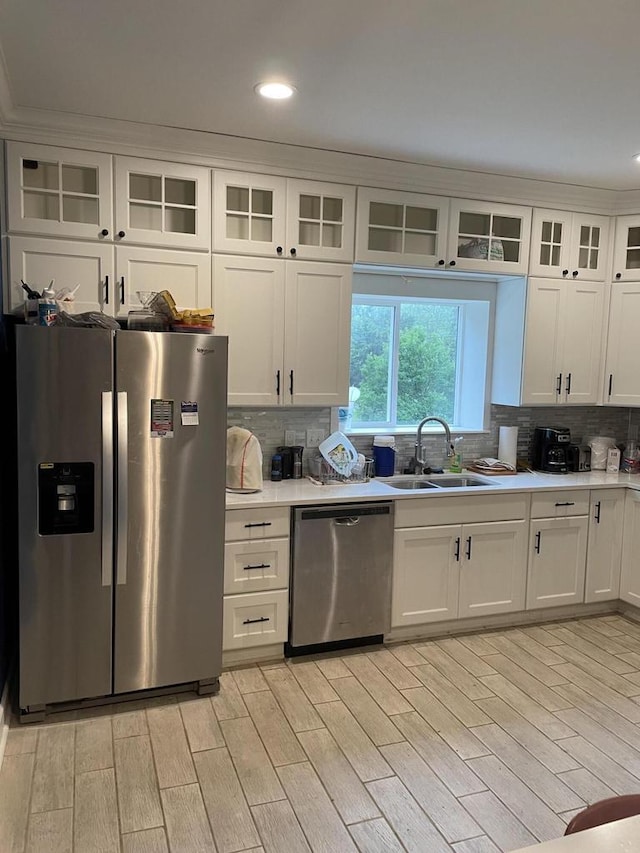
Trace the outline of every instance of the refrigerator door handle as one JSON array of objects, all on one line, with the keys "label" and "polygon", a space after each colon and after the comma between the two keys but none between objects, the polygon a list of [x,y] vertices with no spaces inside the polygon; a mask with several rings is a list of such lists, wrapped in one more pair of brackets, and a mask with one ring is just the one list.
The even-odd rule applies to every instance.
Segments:
[{"label": "refrigerator door handle", "polygon": [[117,585],[126,585],[127,577],[127,549],[128,531],[127,527],[128,511],[128,407],[127,392],[117,392],[117,554],[116,567]]},{"label": "refrigerator door handle", "polygon": [[111,391],[102,392],[102,568],[102,586],[111,586],[113,581],[113,456],[113,395]]}]

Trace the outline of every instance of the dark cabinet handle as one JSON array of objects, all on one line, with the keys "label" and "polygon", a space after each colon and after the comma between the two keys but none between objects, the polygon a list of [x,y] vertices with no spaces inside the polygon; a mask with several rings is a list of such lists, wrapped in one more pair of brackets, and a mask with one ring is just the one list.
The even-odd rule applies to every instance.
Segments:
[{"label": "dark cabinet handle", "polygon": [[283,247],[281,246],[277,246],[276,249],[276,251],[278,255],[282,255],[283,251]]},{"label": "dark cabinet handle", "polygon": [[109,277],[107,274],[105,277],[105,304],[109,304]]},{"label": "dark cabinet handle", "polygon": [[248,571],[246,570],[261,569],[270,568],[271,566],[270,564],[266,564],[262,563],[263,564],[248,565],[243,567],[243,570]]},{"label": "dark cabinet handle", "polygon": [[438,266],[443,266],[445,264],[445,260],[443,259],[438,260]]},{"label": "dark cabinet handle", "polygon": [[541,531],[536,532],[535,540],[535,544],[534,549],[537,554],[541,553],[540,552],[541,535]]},{"label": "dark cabinet handle", "polygon": [[562,382],[562,373],[560,373],[557,379],[556,394],[559,395],[561,394]]},{"label": "dark cabinet handle", "polygon": [[562,270],[562,276],[567,276],[569,272],[569,270],[567,269]]},{"label": "dark cabinet handle", "polygon": [[555,505],[556,507],[569,506],[574,506],[576,502],[556,502]]},{"label": "dark cabinet handle", "polygon": [[110,234],[109,233],[108,229],[105,228],[100,231],[100,236],[105,237],[106,237]]},{"label": "dark cabinet handle", "polygon": [[455,553],[454,551],[455,560],[458,561],[460,560],[460,554],[461,538],[457,537],[455,541]]},{"label": "dark cabinet handle", "polygon": [[262,522],[260,523],[249,523],[244,525],[245,528],[249,528],[264,527],[270,526],[273,524],[270,522]]},{"label": "dark cabinet handle", "polygon": [[574,270],[572,273],[572,275],[574,278],[578,276],[579,275],[579,271],[578,270]]},{"label": "dark cabinet handle", "polygon": [[123,275],[120,280],[120,299],[121,305],[125,305],[125,280]]},{"label": "dark cabinet handle", "polygon": [[270,621],[270,617],[260,617],[256,619],[247,619],[243,621],[244,626],[245,625],[257,623],[261,623]]},{"label": "dark cabinet handle", "polygon": [[449,263],[449,266],[454,267],[456,265],[456,261],[455,260],[451,260]]},{"label": "dark cabinet handle", "polygon": [[292,247],[290,250],[290,255],[293,257],[295,257],[297,253],[297,252],[296,248]]},{"label": "dark cabinet handle", "polygon": [[280,384],[281,372],[279,368],[276,373],[276,393],[279,398],[280,395]]},{"label": "dark cabinet handle", "polygon": [[566,379],[566,394],[570,396],[571,390],[571,380],[572,374],[568,372]]},{"label": "dark cabinet handle", "polygon": [[471,558],[472,540],[472,536],[469,536],[466,541],[466,557],[469,561]]},{"label": "dark cabinet handle", "polygon": [[290,372],[290,395],[293,396],[294,390],[294,373],[293,368]]},{"label": "dark cabinet handle", "polygon": [[610,374],[609,378],[608,389],[608,396],[610,397],[612,393],[613,374]]},{"label": "dark cabinet handle", "polygon": [[124,238],[126,236],[126,232],[122,230],[120,230],[117,235],[120,239]]},{"label": "dark cabinet handle", "polygon": [[594,519],[597,524],[601,523],[600,522],[601,510],[601,501],[597,501],[595,505],[595,512]]},{"label": "dark cabinet handle", "polygon": [[615,274],[615,277],[618,281],[622,276],[622,274],[618,272],[618,273]]}]

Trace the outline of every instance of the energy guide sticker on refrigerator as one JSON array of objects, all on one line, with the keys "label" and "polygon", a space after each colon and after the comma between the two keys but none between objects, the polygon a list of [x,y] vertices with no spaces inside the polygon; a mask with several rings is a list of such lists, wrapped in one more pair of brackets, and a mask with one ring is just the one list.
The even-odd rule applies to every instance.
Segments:
[{"label": "energy guide sticker on refrigerator", "polygon": [[[201,692],[215,692],[221,668],[226,422],[227,338],[96,329],[17,327],[20,684],[19,703],[23,719],[40,719],[50,705],[195,682]],[[176,421],[177,401],[197,401],[195,413],[207,430],[183,423],[184,410]]]}]

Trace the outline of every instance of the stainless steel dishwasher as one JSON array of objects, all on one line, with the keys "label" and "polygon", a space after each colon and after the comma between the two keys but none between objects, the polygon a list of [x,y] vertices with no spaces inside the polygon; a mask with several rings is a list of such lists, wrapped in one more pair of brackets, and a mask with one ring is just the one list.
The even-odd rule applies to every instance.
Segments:
[{"label": "stainless steel dishwasher", "polygon": [[290,636],[286,651],[290,654],[300,654],[310,646],[334,647],[352,645],[349,641],[380,642],[390,626],[393,537],[393,503],[374,503],[330,505],[294,508],[293,553],[291,586]]}]

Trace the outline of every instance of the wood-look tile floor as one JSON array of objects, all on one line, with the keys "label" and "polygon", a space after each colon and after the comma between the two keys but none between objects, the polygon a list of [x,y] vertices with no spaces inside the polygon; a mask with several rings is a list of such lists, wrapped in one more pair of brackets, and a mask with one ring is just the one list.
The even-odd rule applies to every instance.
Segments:
[{"label": "wood-look tile floor", "polygon": [[275,853],[364,851],[374,853],[401,851],[475,853],[506,851],[561,836],[570,817],[590,803],[612,795],[640,792],[640,625],[616,615],[409,644],[337,657],[241,669],[223,674],[220,694],[212,699],[177,696],[68,715],[38,727],[12,727],[0,776],[0,852],[5,853],[184,853],[249,851]]}]

